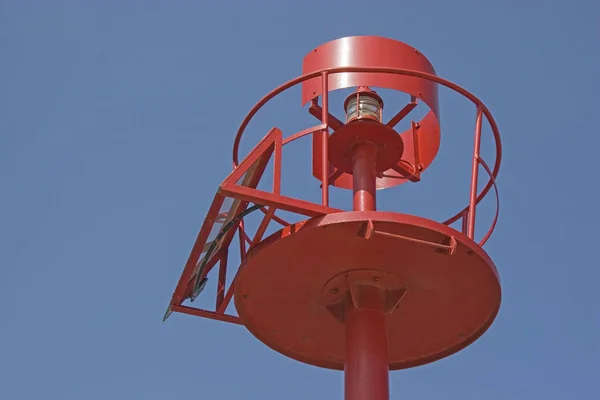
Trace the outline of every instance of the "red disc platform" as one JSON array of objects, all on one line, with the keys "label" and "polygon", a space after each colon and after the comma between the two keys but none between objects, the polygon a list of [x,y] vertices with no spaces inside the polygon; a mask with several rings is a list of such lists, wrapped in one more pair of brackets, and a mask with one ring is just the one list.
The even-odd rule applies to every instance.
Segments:
[{"label": "red disc platform", "polygon": [[445,225],[419,217],[390,212],[354,211],[332,214],[291,225],[275,233],[251,249],[240,270],[235,285],[235,304],[239,315],[248,329],[260,340],[273,349],[294,359],[320,367],[343,370],[345,362],[345,335],[343,307],[355,284],[366,281],[384,290],[387,296],[387,323],[389,368],[395,370],[426,364],[457,352],[480,337],[492,323],[499,309],[501,298],[500,282],[495,266],[484,250],[466,236]]}]

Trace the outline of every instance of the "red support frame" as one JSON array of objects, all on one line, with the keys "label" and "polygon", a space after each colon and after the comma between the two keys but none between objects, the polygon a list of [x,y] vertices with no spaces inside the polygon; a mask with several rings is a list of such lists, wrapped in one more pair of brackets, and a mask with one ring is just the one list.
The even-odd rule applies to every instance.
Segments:
[{"label": "red support frame", "polygon": [[[282,146],[306,135],[318,134],[323,149],[327,149],[329,128],[338,126],[341,122],[328,112],[328,82],[331,75],[356,72],[380,74],[402,75],[429,80],[458,92],[477,105],[477,117],[469,204],[455,215],[442,223],[450,225],[462,218],[464,232],[473,240],[476,206],[493,187],[497,204],[495,217],[490,228],[478,244],[482,246],[490,237],[495,227],[499,212],[498,194],[495,180],[498,174],[501,158],[501,143],[498,128],[490,112],[481,101],[460,86],[429,73],[398,68],[358,67],[336,67],[310,72],[288,82],[272,91],[254,106],[242,123],[235,138],[233,150],[233,172],[227,177],[219,188],[195,243],[174,293],[167,312],[175,311],[238,323],[237,317],[223,314],[233,295],[235,279],[226,291],[224,287],[219,286],[216,311],[201,310],[181,305],[194,289],[192,285],[199,271],[198,261],[203,252],[212,227],[216,221],[225,197],[230,197],[236,200],[235,214],[242,213],[250,202],[263,206],[261,210],[265,215],[253,239],[248,236],[241,221],[222,238],[221,248],[228,248],[237,229],[240,240],[240,251],[242,259],[246,256],[246,244],[255,245],[260,241],[271,221],[275,221],[285,226],[289,224],[275,214],[277,208],[309,217],[315,217],[342,211],[329,206],[329,184],[336,176],[336,171],[330,170],[327,151],[321,152],[322,205],[280,195]],[[258,110],[274,97],[293,86],[314,78],[321,78],[322,106],[313,101],[309,112],[316,116],[320,113],[322,124],[305,129],[284,139],[280,130],[274,127],[248,155],[242,162],[238,163],[238,150],[243,132]],[[479,155],[482,119],[484,115],[489,123],[496,143],[496,159],[492,170]],[[274,158],[273,189],[269,192],[255,188],[272,154]],[[418,181],[420,177],[418,141],[414,140],[415,163],[399,167],[409,180]],[[223,253],[213,256],[206,264],[199,278],[204,279],[217,262],[221,262],[222,276],[226,276],[226,259],[223,263]],[[407,115],[417,104],[417,99],[411,97],[411,102],[396,114],[387,124],[395,124]],[[480,164],[489,176],[489,181],[478,194],[477,186],[478,168]],[[253,178],[239,185],[239,181],[252,167],[256,168]],[[413,134],[417,139],[418,123],[412,123]]]},{"label": "red support frame", "polygon": [[[225,314],[226,310],[233,296],[235,285],[235,275],[230,285],[226,288],[226,282],[228,263],[228,249],[237,230],[240,244],[240,257],[243,262],[247,252],[246,244],[255,245],[260,241],[272,221],[289,225],[274,214],[279,209],[310,217],[314,217],[341,211],[337,209],[281,195],[281,169],[283,138],[280,129],[273,128],[219,186],[215,197],[173,294],[166,317],[173,311],[234,323],[243,324],[237,316]],[[219,250],[206,261],[203,270],[200,270],[201,257],[210,246],[207,242],[210,232],[216,222],[223,223],[233,222],[236,216],[244,212],[250,202],[260,206],[265,215],[253,239],[249,237],[244,228],[243,219],[234,223],[235,227],[228,230],[220,240]],[[218,262],[219,270],[214,311],[185,306],[183,302],[192,295],[195,283],[203,280]],[[273,179],[272,192],[256,189],[267,165],[273,158]],[[232,207],[226,214],[220,211],[226,197],[235,199]]]},{"label": "red support frame", "polygon": [[[474,200],[470,194],[468,205],[442,223],[449,226],[464,217],[469,210],[477,206],[490,190],[494,189],[497,203],[496,216],[489,229],[482,239],[478,243],[480,247],[484,245],[492,234],[496,224],[499,213],[499,198],[495,181],[500,169],[502,150],[500,132],[492,115],[483,102],[474,95],[456,84],[433,74],[420,71],[400,68],[382,67],[360,67],[350,66],[344,67],[327,68],[310,72],[289,81],[273,90],[256,103],[241,124],[235,138],[233,148],[233,163],[235,167],[238,163],[240,142],[246,128],[252,119],[261,108],[272,99],[286,90],[297,85],[315,78],[321,78],[321,90],[328,88],[328,80],[336,74],[355,73],[362,73],[386,75],[399,75],[424,79],[446,87],[460,94],[475,104],[490,125],[495,142],[496,154],[493,168],[485,168],[490,179],[476,195]],[[321,117],[323,124],[303,130],[283,140],[284,145],[307,135],[322,132],[329,128],[329,114],[327,104],[327,91],[323,91],[322,98]],[[420,180],[420,169],[419,160],[415,159],[415,164],[407,163],[407,168],[401,165],[399,167],[409,180],[416,181]],[[335,179],[337,171],[333,171],[328,168],[323,168],[322,175],[327,176],[325,180],[321,179],[322,201],[328,200],[328,183]],[[411,97],[411,102],[406,106],[394,117],[387,123],[394,123],[393,119],[404,118],[413,107],[417,100]],[[484,165],[483,160],[479,156],[472,159],[479,165]],[[412,127],[414,136],[418,130],[418,124],[413,123]],[[326,137],[323,135],[317,138],[325,143]],[[415,155],[419,154],[417,150],[418,140],[415,144]],[[327,155],[321,154],[323,161],[328,160]],[[315,115],[317,109],[309,110],[310,114]],[[475,241],[474,235],[469,237]],[[316,104],[313,100],[311,107]]]},{"label": "red support frame", "polygon": [[418,102],[418,100],[413,96],[411,96],[411,101],[393,117],[386,123],[387,126],[392,128],[394,127],[400,122],[417,106]]},{"label": "red support frame", "polygon": [[[326,366],[334,359],[344,360],[346,400],[370,399],[384,400],[389,398],[389,370],[431,361],[455,352],[481,335],[495,317],[500,303],[499,283],[495,267],[481,248],[493,233],[499,214],[499,201],[496,183],[502,153],[499,131],[491,114],[479,99],[457,85],[438,77],[429,61],[416,50],[402,43],[374,37],[350,37],[327,43],[307,55],[303,64],[305,74],[275,89],[257,103],[241,124],[234,142],[232,172],[220,185],[174,292],[166,316],[173,311],[243,325],[265,343],[277,351],[313,365]],[[411,181],[418,182],[438,153],[441,137],[438,101],[438,85],[446,86],[471,100],[477,108],[468,205],[442,224],[450,225],[461,219],[462,235],[456,228],[398,213],[378,213],[376,205],[376,191]],[[422,327],[410,336],[387,338],[387,331],[407,324],[388,318],[406,291],[401,279],[381,277],[380,272],[395,265],[399,247],[387,245],[388,238],[433,247],[437,253],[460,254],[449,265],[464,264],[468,254],[471,260],[456,280],[467,282],[461,289],[471,285],[487,304],[472,300],[462,289],[460,295],[439,296],[440,302],[417,304],[415,315],[426,309],[444,310],[442,303],[450,303],[461,324],[444,336],[426,340],[440,345],[440,351],[427,349],[421,355],[403,354],[395,357],[390,354],[401,342],[404,349],[421,346],[426,330],[442,332],[437,323],[441,318],[428,318],[434,322],[408,324]],[[238,149],[244,130],[257,111],[276,95],[301,82],[302,86],[302,105],[311,104],[308,112],[322,122],[284,139],[281,130],[274,127],[242,161],[238,162]],[[412,99],[383,126],[351,126],[351,117],[345,117],[346,124],[329,113],[329,91],[363,85],[392,89],[409,94]],[[313,137],[313,176],[321,182],[321,204],[283,196],[281,192],[282,146],[306,135]],[[340,337],[330,319],[314,319],[314,295],[320,291],[328,306],[342,304],[344,311],[333,315],[345,324],[345,348],[333,353]],[[490,227],[479,243],[475,243],[477,205],[493,187],[496,197],[496,214]],[[195,300],[206,284],[208,275],[219,262],[214,311],[191,307],[182,303],[188,299]],[[328,216],[342,211],[329,206],[329,186],[353,190],[353,212]],[[489,122],[496,144],[496,158],[492,170],[480,156],[483,117]],[[401,134],[392,129],[412,112],[420,100],[430,108],[428,114]],[[227,287],[229,248],[237,232],[241,263]],[[264,215],[254,234],[248,235],[243,217],[259,209]],[[271,192],[257,186],[271,158],[273,162],[273,183]],[[315,219],[289,225],[275,214],[278,209]],[[355,264],[387,265],[380,270],[349,279]],[[373,221],[410,227],[413,231],[398,230],[401,234],[376,229]],[[364,239],[380,236],[368,248],[356,234],[354,221],[365,222]],[[346,285],[322,287],[327,272],[346,281]],[[283,224],[284,228],[262,241],[272,221]],[[490,176],[487,184],[478,192],[479,166]],[[239,316],[226,314],[235,292]],[[345,227],[346,237],[337,236],[344,230],[316,231],[335,224]],[[483,313],[465,310],[465,298]],[[224,199],[234,199],[231,208],[223,212]],[[296,328],[282,334],[283,320]],[[314,334],[318,330],[326,333],[320,345]],[[423,231],[435,233],[427,240],[418,238]],[[293,266],[282,274],[281,259]],[[294,304],[308,305],[308,310],[289,308]],[[384,255],[365,262],[363,255]],[[448,273],[441,271],[439,281],[447,281]],[[384,129],[383,139],[378,140],[377,129]],[[297,328],[303,325],[309,327],[300,335]],[[338,288],[348,288],[343,296],[338,295]],[[383,121],[381,102],[377,121]],[[282,247],[277,247],[278,240],[288,240]],[[423,258],[423,265],[431,265],[431,259]],[[448,236],[439,244],[440,232]],[[422,222],[413,226],[410,217]],[[410,264],[419,263],[416,253]],[[476,320],[470,328],[467,319]],[[344,48],[358,49],[348,53]],[[392,251],[385,254],[384,245]],[[279,338],[268,338],[274,332]],[[374,63],[383,67],[369,67]]]}]

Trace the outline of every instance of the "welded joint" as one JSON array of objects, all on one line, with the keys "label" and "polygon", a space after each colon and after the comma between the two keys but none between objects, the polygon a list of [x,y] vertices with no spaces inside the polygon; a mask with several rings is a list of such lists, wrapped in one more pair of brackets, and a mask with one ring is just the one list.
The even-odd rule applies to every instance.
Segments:
[{"label": "welded joint", "polygon": [[[405,286],[393,289],[386,289],[378,286],[379,279],[374,276],[374,284],[348,282],[348,287],[349,301],[346,302],[346,306],[351,305],[353,309],[359,310],[364,309],[370,309],[373,307],[365,306],[361,300],[362,296],[361,290],[368,288],[376,288],[380,293],[383,298],[383,309],[388,316],[396,310],[407,291]],[[349,274],[346,277],[347,280],[351,279]]]},{"label": "welded joint", "polygon": [[383,271],[373,270],[355,270],[343,273],[331,279],[324,287],[322,291],[322,302],[326,309],[339,321],[344,323],[346,312],[353,309],[357,310],[372,309],[374,305],[363,303],[364,296],[367,291],[375,289],[380,296],[381,304],[375,308],[382,311],[387,315],[392,314],[398,307],[402,299],[407,292],[407,287],[403,284],[399,278]]},{"label": "welded joint", "polygon": [[[322,120],[323,109],[318,103],[317,99],[313,99],[309,108],[309,114],[313,116],[319,120]],[[334,116],[328,112],[328,124],[331,129],[336,130],[345,125],[345,124]]]}]

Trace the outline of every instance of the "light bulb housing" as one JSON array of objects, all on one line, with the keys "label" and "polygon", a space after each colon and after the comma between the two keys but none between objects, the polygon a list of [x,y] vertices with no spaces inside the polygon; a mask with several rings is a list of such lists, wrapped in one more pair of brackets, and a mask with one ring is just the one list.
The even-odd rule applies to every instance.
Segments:
[{"label": "light bulb housing", "polygon": [[346,114],[346,123],[358,120],[371,120],[379,122],[382,122],[382,118],[383,102],[381,98],[378,94],[367,87],[363,86],[358,88],[356,92],[347,98],[344,103],[344,107]]}]

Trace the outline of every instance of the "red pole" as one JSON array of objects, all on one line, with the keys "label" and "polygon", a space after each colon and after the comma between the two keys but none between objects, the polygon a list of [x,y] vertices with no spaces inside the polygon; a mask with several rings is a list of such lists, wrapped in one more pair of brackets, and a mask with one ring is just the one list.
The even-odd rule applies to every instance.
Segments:
[{"label": "red pole", "polygon": [[[359,285],[352,290],[349,297],[345,320],[346,345],[345,384],[345,400],[389,400],[389,367],[387,353],[387,332],[384,294],[377,286]],[[352,152],[354,196],[353,200],[354,210],[361,211],[370,211],[376,209],[376,169],[377,149],[371,143],[364,143],[356,146]]]},{"label": "red pole", "polygon": [[376,169],[377,149],[372,143],[360,143],[353,148],[352,152],[353,174],[353,209],[359,211],[376,211]]}]

